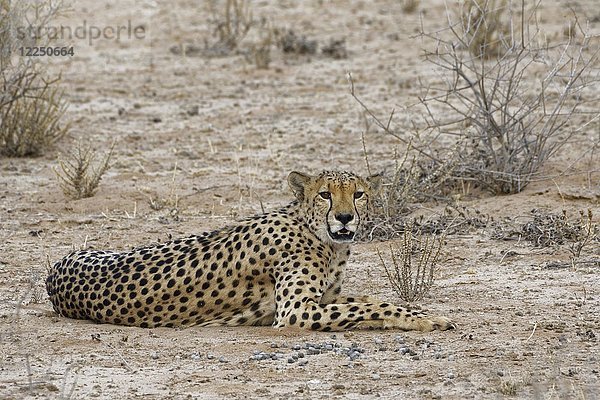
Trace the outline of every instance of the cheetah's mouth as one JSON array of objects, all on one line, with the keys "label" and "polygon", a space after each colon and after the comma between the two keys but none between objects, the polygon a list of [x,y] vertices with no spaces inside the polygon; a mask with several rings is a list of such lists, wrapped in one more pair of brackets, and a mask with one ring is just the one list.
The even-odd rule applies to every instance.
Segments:
[{"label": "cheetah's mouth", "polygon": [[332,239],[337,242],[349,242],[353,241],[355,234],[356,233],[345,228],[341,229],[334,233],[334,232],[329,231],[329,234]]}]

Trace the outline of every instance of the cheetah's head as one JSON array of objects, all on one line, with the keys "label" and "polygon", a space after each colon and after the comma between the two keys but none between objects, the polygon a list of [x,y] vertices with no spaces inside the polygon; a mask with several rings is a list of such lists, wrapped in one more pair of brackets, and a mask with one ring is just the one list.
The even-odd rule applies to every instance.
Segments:
[{"label": "cheetah's head", "polygon": [[316,176],[312,176],[298,172],[290,172],[288,182],[306,215],[306,221],[315,234],[323,241],[338,243],[347,243],[353,241],[362,221],[367,218],[369,203],[381,185],[381,176],[375,175],[364,178],[348,172],[341,172],[325,171]]}]

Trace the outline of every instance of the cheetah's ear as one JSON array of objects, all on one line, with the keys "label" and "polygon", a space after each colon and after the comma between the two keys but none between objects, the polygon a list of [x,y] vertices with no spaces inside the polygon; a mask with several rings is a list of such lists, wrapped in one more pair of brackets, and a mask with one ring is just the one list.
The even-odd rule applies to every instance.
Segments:
[{"label": "cheetah's ear", "polygon": [[304,174],[296,171],[292,171],[288,176],[288,183],[290,187],[296,198],[300,201],[304,200],[305,189],[308,184],[312,181],[312,177],[310,175]]},{"label": "cheetah's ear", "polygon": [[373,194],[378,194],[381,188],[382,184],[383,178],[382,174],[378,174],[372,175],[366,178],[367,183],[368,183]]}]

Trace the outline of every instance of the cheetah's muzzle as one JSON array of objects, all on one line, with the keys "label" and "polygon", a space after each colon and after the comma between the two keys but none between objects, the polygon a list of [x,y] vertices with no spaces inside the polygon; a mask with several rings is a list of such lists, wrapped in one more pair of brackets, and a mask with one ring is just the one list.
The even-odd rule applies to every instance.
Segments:
[{"label": "cheetah's muzzle", "polygon": [[329,230],[329,234],[332,240],[339,243],[351,242],[353,241],[355,236],[355,232],[353,232],[345,228],[343,228],[338,231],[334,233]]},{"label": "cheetah's muzzle", "polygon": [[315,176],[292,172],[287,179],[297,199],[284,208],[252,217],[216,231],[122,252],[87,250],[73,252],[51,267],[46,282],[47,290],[55,311],[65,317],[88,319],[98,322],[144,327],[158,327],[226,325],[271,325],[278,328],[289,327],[327,331],[367,328],[414,330],[445,330],[455,326],[448,318],[431,316],[366,296],[342,296],[341,288],[352,241],[363,217],[367,217],[368,203],[380,186],[380,176],[363,178],[348,172],[325,172]]}]

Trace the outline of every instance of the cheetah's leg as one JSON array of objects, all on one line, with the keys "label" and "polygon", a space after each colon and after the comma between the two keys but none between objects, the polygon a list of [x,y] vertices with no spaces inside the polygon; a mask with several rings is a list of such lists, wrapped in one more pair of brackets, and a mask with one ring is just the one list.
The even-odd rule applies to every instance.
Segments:
[{"label": "cheetah's leg", "polygon": [[343,277],[343,273],[339,273],[336,277],[336,281],[328,288],[320,299],[319,303],[323,305],[330,304],[337,304],[360,303],[383,303],[378,299],[368,295],[344,296],[340,295]]},{"label": "cheetah's leg", "polygon": [[378,302],[368,303],[352,303],[342,304],[338,303],[324,304],[320,303],[325,291],[325,280],[313,273],[308,280],[297,268],[279,276],[275,287],[276,301],[276,310],[273,327],[297,327],[308,329],[330,331],[338,331],[356,328],[373,328],[430,331],[437,329],[442,330],[451,329],[456,326],[448,318],[430,316],[422,312],[412,310],[387,303]]},{"label": "cheetah's leg", "polygon": [[358,303],[321,305],[312,300],[302,302],[303,306],[298,307],[278,308],[274,324],[275,327],[295,326],[308,329],[328,331],[338,331],[356,328],[368,328],[428,331],[453,329],[455,326],[449,318],[429,316],[421,312],[412,311],[386,303],[373,304],[369,303]]},{"label": "cheetah's leg", "polygon": [[320,299],[320,304],[324,305],[329,304],[337,304],[360,303],[383,303],[382,301],[372,296],[366,295],[355,295],[357,296],[351,295],[345,296],[337,295],[334,297],[326,297],[325,295]]}]

